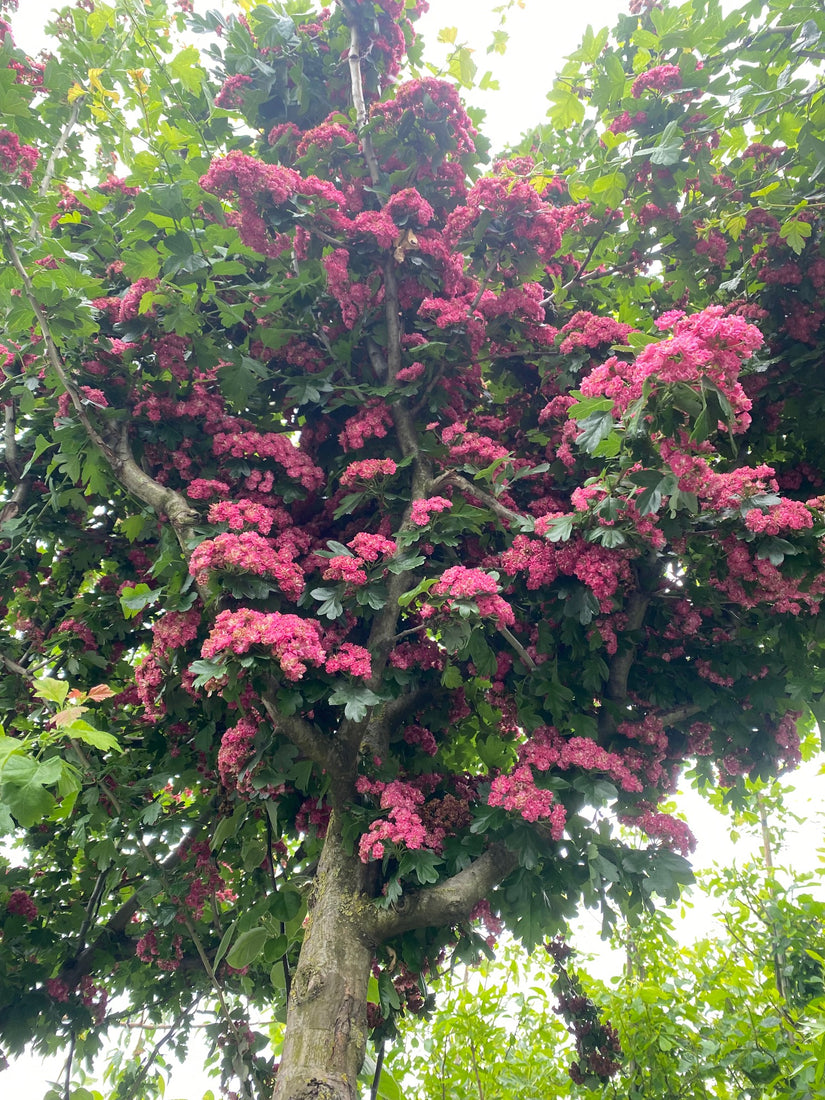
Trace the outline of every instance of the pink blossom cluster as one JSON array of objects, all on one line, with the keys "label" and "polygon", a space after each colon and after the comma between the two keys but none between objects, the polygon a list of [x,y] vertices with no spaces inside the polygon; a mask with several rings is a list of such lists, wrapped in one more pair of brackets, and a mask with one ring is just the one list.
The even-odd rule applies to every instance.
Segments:
[{"label": "pink blossom cluster", "polygon": [[136,954],[141,961],[151,964],[156,964],[159,969],[170,972],[178,969],[180,962],[183,957],[182,938],[179,934],[174,935],[170,944],[171,954],[167,956],[161,956],[157,941],[156,932],[152,929],[137,941],[136,948]]},{"label": "pink blossom cluster", "polygon": [[749,530],[766,535],[777,535],[781,532],[808,529],[813,528],[813,518],[808,507],[801,502],[786,498],[764,509],[753,507],[745,514],[745,525]]},{"label": "pink blossom cluster", "polygon": [[799,615],[805,607],[814,615],[818,612],[822,598],[825,593],[825,573],[821,573],[809,584],[803,586],[804,582],[783,575],[779,568],[766,559],[760,559],[752,555],[748,545],[731,536],[722,541],[727,571],[725,576],[712,577],[709,582],[715,588],[726,595],[732,603],[744,608],[751,608],[761,605],[770,606],[778,613]]},{"label": "pink blossom cluster", "polygon": [[254,528],[260,535],[264,536],[268,535],[274,523],[275,515],[274,510],[257,502],[247,499],[240,499],[236,501],[219,501],[210,506],[207,517],[210,523],[226,523],[234,531],[239,531],[246,527]]},{"label": "pink blossom cluster", "polygon": [[492,617],[500,626],[510,626],[514,624],[515,618],[512,608],[498,593],[498,579],[478,568],[470,568],[463,566],[455,566],[446,569],[431,590],[431,595],[446,597],[443,606],[446,610],[451,610],[455,600],[474,600],[481,617]]},{"label": "pink blossom cluster", "polygon": [[230,487],[226,482],[216,479],[211,479],[195,478],[186,486],[186,494],[190,499],[197,500],[204,500],[209,499],[214,496],[222,496],[230,491]]},{"label": "pink blossom cluster", "polygon": [[377,125],[394,134],[402,118],[407,112],[431,126],[435,124],[448,130],[453,147],[452,158],[456,160],[463,154],[474,152],[476,131],[461,102],[457,89],[451,83],[433,78],[427,78],[408,82],[398,86],[394,98],[372,104],[370,110],[370,117]]},{"label": "pink blossom cluster", "polygon": [[630,364],[613,357],[591,371],[581,384],[581,392],[585,397],[606,396],[613,399],[615,414],[621,416],[631,404],[641,397],[645,380],[655,378],[664,383],[680,382],[695,385],[705,378],[716,384],[729,400],[734,414],[734,431],[744,432],[749,424],[751,403],[738,380],[741,363],[763,344],[763,338],[758,329],[737,315],[726,315],[722,306],[711,306],[689,317],[672,310],[657,321],[659,327],[674,327],[670,338],[646,346]]},{"label": "pink blossom cluster", "polygon": [[444,667],[444,653],[435,642],[429,639],[423,639],[417,642],[403,642],[395,647],[391,652],[389,658],[389,663],[392,667],[402,670],[408,670],[414,668],[424,670],[435,669],[441,671]]},{"label": "pink blossom cluster", "polygon": [[252,78],[242,74],[233,74],[227,78],[215,98],[215,106],[224,109],[239,109],[243,107],[244,99],[243,91],[244,87],[254,84]]},{"label": "pink blossom cluster", "polygon": [[643,124],[647,121],[647,113],[643,111],[635,112],[632,116],[629,112],[625,111],[613,119],[608,128],[611,133],[624,133],[635,126],[639,126]]},{"label": "pink blossom cluster", "polygon": [[363,448],[367,439],[374,438],[385,438],[389,430],[393,428],[392,412],[386,402],[380,398],[371,398],[366,405],[346,421],[338,439],[340,445],[346,452]]},{"label": "pink blossom cluster", "polygon": [[162,717],[166,711],[165,703],[160,696],[161,689],[166,677],[166,671],[155,653],[150,652],[138,666],[135,670],[135,683],[139,700],[143,705],[145,718],[152,720]]},{"label": "pink blossom cluster", "polygon": [[342,672],[357,677],[365,679],[370,679],[372,675],[371,658],[369,651],[363,647],[352,643],[345,642],[340,646],[339,650],[327,658],[324,667],[327,672],[331,674]]},{"label": "pink blossom cluster", "polygon": [[26,187],[30,187],[32,183],[32,174],[39,160],[39,151],[31,145],[21,145],[18,135],[11,131],[3,129],[0,132],[0,171],[10,176],[16,176],[21,184]]},{"label": "pink blossom cluster", "polygon": [[84,649],[89,651],[98,649],[98,645],[94,635],[86,624],[73,618],[67,618],[60,623],[55,629],[55,633],[70,633],[80,638],[84,645]]},{"label": "pink blossom cluster", "polygon": [[169,611],[156,620],[152,626],[153,638],[152,651],[165,659],[172,650],[185,647],[188,643],[197,637],[201,619],[200,607],[196,605],[184,612]]},{"label": "pink blossom cluster", "polygon": [[368,584],[368,579],[363,560],[356,556],[342,555],[336,555],[326,560],[326,567],[321,575],[324,580],[340,581],[355,586],[362,586]]},{"label": "pink blossom cluster", "polygon": [[126,293],[122,296],[118,318],[121,323],[137,318],[140,312],[143,297],[155,291],[159,285],[159,280],[155,278],[140,278],[130,286]]},{"label": "pink blossom cluster", "polygon": [[452,507],[452,502],[444,497],[436,496],[416,499],[411,503],[410,520],[414,525],[422,527],[428,525],[432,514],[446,511]]},{"label": "pink blossom cluster", "polygon": [[202,657],[210,658],[226,651],[240,655],[257,646],[267,649],[278,662],[286,680],[297,681],[303,677],[309,665],[320,667],[325,664],[326,654],[322,645],[320,624],[314,619],[303,619],[293,614],[267,613],[245,608],[234,611],[222,611],[217,615],[213,628],[202,649]]},{"label": "pink blossom cluster", "polygon": [[468,430],[466,424],[454,423],[445,428],[442,434],[443,442],[448,445],[451,459],[457,463],[470,463],[479,467],[486,467],[497,460],[508,457],[509,453],[508,449],[488,436],[482,435]]},{"label": "pink blossom cluster", "polygon": [[252,574],[263,577],[271,577],[276,581],[281,592],[290,600],[297,601],[301,597],[304,587],[303,572],[293,560],[289,549],[276,549],[269,540],[253,531],[245,531],[238,534],[227,532],[201,542],[192,553],[189,564],[189,571],[199,585],[207,585],[211,572],[224,571]]},{"label": "pink blossom cluster", "polygon": [[[621,584],[631,584],[632,579],[628,553],[621,550],[610,550],[600,545],[586,541],[578,534],[564,542],[552,543],[520,535],[513,540],[510,548],[495,559],[495,564],[512,576],[524,571],[527,575],[527,587],[534,590],[553,583],[560,575],[577,578],[589,587],[599,601],[601,609],[605,614],[613,610],[612,600]],[[536,520],[535,529],[537,534],[544,535],[556,514],[551,513]]]},{"label": "pink blossom cluster", "polygon": [[648,810],[636,816],[622,815],[619,820],[640,830],[653,839],[658,840],[666,847],[687,856],[696,849],[696,840],[686,823],[668,814]]},{"label": "pink blossom cluster", "polygon": [[350,280],[349,255],[347,249],[337,248],[323,258],[322,263],[326,276],[328,289],[340,307],[342,320],[346,328],[351,330],[363,315],[373,297],[373,292],[367,283]]},{"label": "pink blossom cluster", "polygon": [[564,807],[558,803],[554,803],[554,795],[552,791],[536,787],[533,773],[530,767],[523,765],[518,767],[510,774],[497,776],[492,782],[488,800],[489,806],[500,806],[505,809],[519,813],[524,819],[530,822],[544,820],[549,821],[552,839],[557,840],[562,838],[566,817]]},{"label": "pink blossom cluster", "polygon": [[378,534],[373,534],[366,532],[358,532],[346,545],[364,561],[372,563],[377,561],[379,557],[388,558],[394,555],[397,551],[397,543],[393,540]]},{"label": "pink blossom cluster", "polygon": [[682,75],[678,66],[670,64],[663,64],[652,68],[638,75],[631,86],[631,94],[633,98],[638,98],[647,90],[665,93],[680,89],[682,85]]},{"label": "pink blossom cluster", "polygon": [[403,221],[406,225],[411,219],[420,227],[426,227],[434,217],[433,206],[414,188],[406,188],[392,194],[384,206],[384,211],[391,216],[396,223]]},{"label": "pink blossom cluster", "polygon": [[438,851],[444,837],[443,830],[432,833],[424,824],[420,809],[425,801],[425,794],[415,786],[400,780],[385,783],[362,776],[355,783],[360,794],[370,794],[379,798],[380,809],[389,810],[387,817],[372,822],[368,830],[359,840],[359,856],[363,863],[383,858],[386,843],[402,846],[412,851],[427,847]]},{"label": "pink blossom cluster", "polygon": [[367,459],[354,462],[347,466],[341,476],[340,482],[343,487],[351,488],[379,477],[392,476],[397,471],[397,465],[393,459]]},{"label": "pink blossom cluster", "polygon": [[226,730],[222,737],[217,759],[218,772],[222,783],[229,791],[237,789],[240,774],[254,755],[254,743],[260,723],[251,717],[247,716],[240,719],[236,725]]},{"label": "pink blossom cluster", "polygon": [[233,150],[225,156],[216,158],[199,182],[205,190],[224,198],[238,196],[239,213],[229,218],[237,225],[243,244],[266,256],[278,256],[289,244],[289,239],[280,234],[273,234],[261,211],[268,206],[283,206],[295,195],[321,199],[337,206],[344,206],[344,197],[331,183],[312,177],[303,178],[294,170],[275,164],[267,164],[238,150]]},{"label": "pink blossom cluster", "polygon": [[217,432],[213,439],[213,452],[217,457],[226,454],[236,458],[270,458],[281,466],[289,479],[297,482],[310,491],[316,491],[324,485],[325,479],[323,471],[313,464],[311,460],[305,453],[298,449],[286,434],[278,433],[263,433],[255,431],[240,431],[232,433]]},{"label": "pink blossom cluster", "polygon": [[597,316],[587,311],[577,311],[559,332],[565,337],[560,344],[560,351],[564,354],[568,354],[580,347],[594,349],[606,344],[625,344],[628,336],[633,330],[633,326],[615,321],[612,317]]},{"label": "pink blossom cluster", "polygon": [[324,837],[327,831],[331,814],[331,807],[322,799],[311,798],[305,800],[298,809],[295,818],[295,828],[300,833],[307,834],[312,828],[317,836]]},{"label": "pink blossom cluster", "polygon": [[22,917],[25,921],[30,923],[37,919],[38,913],[38,909],[36,904],[27,891],[20,889],[16,889],[10,893],[6,903],[6,910],[9,915],[14,915]]},{"label": "pink blossom cluster", "polygon": [[471,238],[474,228],[482,214],[491,215],[507,225],[510,244],[515,251],[533,250],[544,263],[550,263],[557,253],[561,240],[560,214],[557,208],[545,201],[529,183],[509,176],[483,177],[476,182],[469,193],[466,206],[457,208],[449,215],[445,228],[447,242],[454,246]]},{"label": "pink blossom cluster", "polygon": [[407,744],[421,748],[422,751],[431,756],[436,756],[438,751],[437,743],[433,734],[430,730],[418,724],[414,724],[405,728],[403,732],[403,739]]},{"label": "pink blossom cluster", "polygon": [[668,746],[668,740],[661,720],[657,715],[649,714],[640,721],[624,721],[618,724],[618,731],[630,739],[664,752]]},{"label": "pink blossom cluster", "polygon": [[679,490],[694,493],[714,511],[738,509],[742,501],[758,493],[778,491],[774,468],[764,465],[750,468],[740,467],[724,472],[715,471],[706,459],[700,455],[687,453],[680,445],[668,440],[661,440],[660,445],[661,456],[679,480]]},{"label": "pink blossom cluster", "polygon": [[561,770],[577,767],[587,771],[602,771],[628,792],[639,792],[644,788],[637,776],[631,772],[620,755],[608,751],[589,738],[581,737],[564,737],[553,727],[540,727],[528,737],[519,749],[519,764],[528,764],[540,771],[546,771],[554,767]]},{"label": "pink blossom cluster", "polygon": [[779,750],[778,757],[783,766],[783,770],[794,770],[801,762],[800,742],[797,725],[798,720],[802,715],[802,711],[788,711],[775,726],[772,731],[775,742]]},{"label": "pink blossom cluster", "polygon": [[396,380],[405,383],[414,381],[423,375],[426,369],[424,364],[418,361],[416,361],[411,364],[398,370],[396,374]]},{"label": "pink blossom cluster", "polygon": [[[301,158],[312,149],[320,150],[329,148],[339,141],[345,145],[357,146],[358,142],[357,135],[350,129],[338,123],[325,122],[303,132],[296,148],[296,155]],[[268,139],[271,145],[278,140],[291,124],[284,124],[271,130]]]}]

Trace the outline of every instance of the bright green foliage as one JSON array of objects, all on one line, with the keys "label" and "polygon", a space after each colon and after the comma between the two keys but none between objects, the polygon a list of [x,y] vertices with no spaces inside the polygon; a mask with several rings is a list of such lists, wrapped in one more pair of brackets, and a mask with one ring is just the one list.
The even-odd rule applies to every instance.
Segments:
[{"label": "bright green foliage", "polygon": [[[604,1018],[616,1024],[624,1054],[624,1067],[618,1081],[586,1094],[644,1100],[817,1100],[825,1086],[825,908],[820,873],[801,875],[783,867],[767,868],[764,854],[743,865],[719,866],[700,875],[688,908],[662,910],[625,929],[613,942],[615,957],[602,960],[602,966],[618,962],[622,974],[609,983],[579,974]],[[413,1075],[415,1094],[425,1100],[525,1097],[538,1095],[537,1081],[545,1080],[544,1097],[586,1095],[560,1073],[575,1055],[555,1013],[547,962],[511,949],[500,962],[486,964],[462,983],[450,975],[438,989],[438,1007],[432,1020],[405,1023],[401,1043],[389,1063],[395,1072]],[[766,837],[775,857],[792,822],[779,786],[748,798],[748,809],[736,814],[736,829],[751,840]],[[716,914],[711,929],[698,940],[691,936],[692,923],[712,906]],[[478,1054],[479,1078],[474,1075],[473,1049]]]}]

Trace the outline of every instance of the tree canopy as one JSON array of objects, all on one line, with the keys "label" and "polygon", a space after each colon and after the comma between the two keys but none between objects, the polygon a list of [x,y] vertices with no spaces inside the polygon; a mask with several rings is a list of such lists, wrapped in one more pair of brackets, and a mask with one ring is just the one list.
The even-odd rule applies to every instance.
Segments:
[{"label": "tree canopy", "polygon": [[[552,87],[549,122],[494,161],[459,90],[475,78],[459,44],[444,73],[432,73],[414,26],[426,0],[291,0],[198,15],[187,0],[85,0],[55,17],[56,53],[34,60],[15,48],[12,25],[0,23],[0,198],[3,434],[0,821],[7,843],[0,889],[0,1038],[4,1051],[68,1049],[67,1091],[74,1061],[94,1056],[109,1029],[137,1019],[159,1028],[164,1048],[184,1053],[194,1014],[206,1009],[225,1087],[243,1097],[353,1099],[368,1042],[391,1039],[399,1012],[427,1009],[427,975],[445,958],[476,958],[502,924],[529,947],[555,936],[582,905],[601,908],[607,929],[691,881],[689,824],[660,809],[686,765],[735,802],[745,781],[793,767],[823,698],[823,356],[825,101],[819,79],[825,16],[814,0],[750,1],[727,15],[714,0],[667,6],[635,0],[612,34],[590,30]],[[158,1050],[113,1069],[113,1097],[143,1095]],[[619,1065],[611,1035],[579,1062],[583,1083],[603,1083]],[[274,1019],[266,1034],[248,1023],[253,1009]],[[642,844],[618,836],[615,822],[635,828]]]}]

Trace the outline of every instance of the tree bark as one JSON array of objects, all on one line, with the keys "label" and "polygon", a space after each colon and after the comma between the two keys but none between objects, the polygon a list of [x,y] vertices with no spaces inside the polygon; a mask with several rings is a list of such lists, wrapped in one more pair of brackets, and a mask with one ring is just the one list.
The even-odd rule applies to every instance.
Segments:
[{"label": "tree bark", "polygon": [[332,815],[310,902],[305,937],[292,983],[281,1063],[272,1100],[357,1100],[357,1077],[364,1059],[367,1034],[367,990],[374,947],[365,934],[366,912],[372,905],[362,890],[364,865],[344,850],[337,820]]}]

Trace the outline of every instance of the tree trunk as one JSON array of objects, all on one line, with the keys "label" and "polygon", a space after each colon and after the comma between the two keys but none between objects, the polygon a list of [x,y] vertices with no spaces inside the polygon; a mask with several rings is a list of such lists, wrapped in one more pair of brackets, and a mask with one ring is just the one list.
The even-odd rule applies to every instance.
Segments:
[{"label": "tree trunk", "polygon": [[358,859],[343,850],[339,828],[333,815],[316,876],[300,958],[292,982],[282,1057],[272,1100],[357,1100],[357,1076],[364,1060],[367,1031],[366,1004],[369,975],[374,949],[364,935],[366,910],[370,903],[361,890],[364,868]]}]

